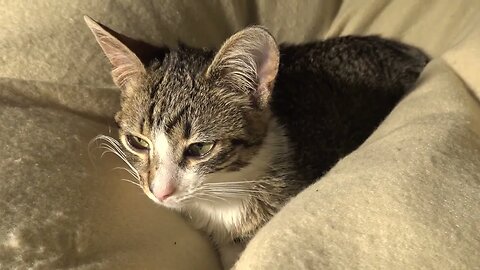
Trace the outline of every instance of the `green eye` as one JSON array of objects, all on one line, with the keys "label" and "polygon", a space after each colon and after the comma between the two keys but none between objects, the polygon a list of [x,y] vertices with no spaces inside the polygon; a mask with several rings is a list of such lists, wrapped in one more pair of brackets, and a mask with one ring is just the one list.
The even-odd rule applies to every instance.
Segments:
[{"label": "green eye", "polygon": [[141,151],[145,151],[150,149],[149,143],[145,140],[139,137],[132,135],[127,135],[126,138],[128,143],[134,150]]},{"label": "green eye", "polygon": [[214,146],[214,142],[197,142],[199,143],[194,143],[189,145],[186,152],[186,155],[192,157],[202,157],[206,155],[211,151]]}]

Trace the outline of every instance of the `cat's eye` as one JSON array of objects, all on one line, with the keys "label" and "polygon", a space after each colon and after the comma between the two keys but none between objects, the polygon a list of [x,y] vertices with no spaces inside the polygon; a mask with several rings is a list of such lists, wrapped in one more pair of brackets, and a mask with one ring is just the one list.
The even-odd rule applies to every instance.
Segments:
[{"label": "cat's eye", "polygon": [[208,154],[213,148],[215,144],[214,142],[198,142],[189,145],[186,151],[186,155],[190,157],[202,157]]},{"label": "cat's eye", "polygon": [[150,149],[150,147],[149,143],[145,140],[139,137],[132,135],[128,135],[127,134],[126,139],[128,143],[133,149],[133,150],[142,151],[146,151]]}]

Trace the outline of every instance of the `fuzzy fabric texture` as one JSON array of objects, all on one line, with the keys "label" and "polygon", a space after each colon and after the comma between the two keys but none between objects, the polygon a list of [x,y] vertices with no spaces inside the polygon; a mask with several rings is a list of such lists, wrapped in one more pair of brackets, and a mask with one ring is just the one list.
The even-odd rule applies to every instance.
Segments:
[{"label": "fuzzy fabric texture", "polygon": [[218,258],[207,238],[191,228],[177,215],[154,205],[134,186],[119,180],[128,176],[112,169],[119,163],[108,153],[91,167],[87,150],[88,141],[98,134],[115,134],[112,117],[118,106],[118,93],[111,81],[108,64],[81,18],[87,14],[124,34],[156,44],[174,45],[178,40],[194,46],[217,46],[232,33],[250,24],[264,24],[279,41],[297,43],[348,34],[380,34],[419,46],[434,58],[420,78],[417,88],[404,99],[371,137],[357,150],[342,160],[321,180],[294,198],[253,239],[236,265],[236,269],[337,269],[341,268],[426,269],[474,269],[480,267],[480,56],[480,2],[475,0],[451,1],[396,0],[340,1],[137,1],[4,1],[0,2],[1,19],[0,40],[0,138],[3,147],[0,156],[0,269],[219,269]]}]

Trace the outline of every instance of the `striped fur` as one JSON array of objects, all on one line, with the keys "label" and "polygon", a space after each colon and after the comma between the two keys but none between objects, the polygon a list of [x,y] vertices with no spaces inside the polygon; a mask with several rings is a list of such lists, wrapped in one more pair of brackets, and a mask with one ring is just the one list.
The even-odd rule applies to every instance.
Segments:
[{"label": "striped fur", "polygon": [[[183,47],[148,58],[137,57],[143,53],[124,46],[119,35],[87,18],[87,23],[113,66],[113,79],[122,90],[121,110],[114,116],[120,128],[120,139],[129,154],[124,153],[116,144],[108,149],[115,152],[129,165],[128,169],[148,196],[155,202],[179,211],[195,226],[210,235],[220,249],[224,266],[231,266],[246,243],[289,199],[322,175],[342,157],[352,151],[364,141],[407,90],[413,85],[428,59],[420,50],[397,42],[376,37],[341,37],[319,42],[278,48],[272,36],[263,27],[251,27],[238,32],[225,42],[218,52]],[[201,157],[190,157],[187,150],[192,143],[211,142],[215,144],[209,153]],[[140,138],[149,145],[148,151],[139,151],[128,142],[132,135]],[[160,196],[166,190],[174,190],[167,198]],[[112,139],[101,138],[113,145]]]}]

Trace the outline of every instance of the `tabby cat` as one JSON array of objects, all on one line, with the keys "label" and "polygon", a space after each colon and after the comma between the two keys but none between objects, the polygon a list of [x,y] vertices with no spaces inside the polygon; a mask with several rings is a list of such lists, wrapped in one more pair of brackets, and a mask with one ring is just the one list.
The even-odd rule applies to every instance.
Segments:
[{"label": "tabby cat", "polygon": [[279,45],[265,28],[258,26],[249,27],[234,34],[217,51],[192,48],[182,45],[175,49],[158,48],[126,37],[86,17],[86,22],[113,67],[112,72],[113,81],[121,90],[121,110],[114,116],[119,128],[120,145],[110,138],[102,137],[114,145],[118,155],[122,157],[143,190],[154,202],[179,211],[196,227],[211,236],[219,250],[224,268],[231,268],[248,241],[287,201],[327,172],[338,160],[358,147],[373,131],[401,98],[413,85],[429,58],[417,48],[375,36],[347,36],[299,45]]}]

